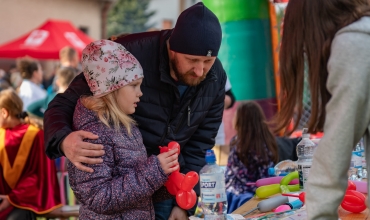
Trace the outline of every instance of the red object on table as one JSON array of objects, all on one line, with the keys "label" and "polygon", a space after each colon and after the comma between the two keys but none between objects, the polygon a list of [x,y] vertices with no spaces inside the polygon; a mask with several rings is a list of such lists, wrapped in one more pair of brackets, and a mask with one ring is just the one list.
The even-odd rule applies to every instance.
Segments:
[{"label": "red object on table", "polygon": [[298,195],[285,193],[281,194],[284,196],[297,197],[298,197],[301,202],[304,203],[305,203],[305,192],[303,192]]},{"label": "red object on table", "polygon": [[[310,134],[310,139],[321,139],[324,135],[324,133],[322,132],[318,132],[314,134]],[[298,130],[294,132],[289,136],[292,138],[302,137],[302,130]]]},{"label": "red object on table", "polygon": [[366,205],[365,203],[366,199],[365,195],[360,192],[356,191],[356,186],[352,181],[348,181],[348,186],[343,200],[341,204],[341,207],[347,211],[355,213],[359,213],[365,210],[366,209]]}]

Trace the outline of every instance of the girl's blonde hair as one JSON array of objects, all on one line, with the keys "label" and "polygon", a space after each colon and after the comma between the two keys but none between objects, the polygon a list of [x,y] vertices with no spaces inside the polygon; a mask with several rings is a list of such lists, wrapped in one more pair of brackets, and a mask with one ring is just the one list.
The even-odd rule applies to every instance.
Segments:
[{"label": "girl's blonde hair", "polygon": [[30,124],[41,129],[43,129],[43,125],[42,120],[36,118],[30,117],[29,117],[27,113],[23,111],[23,103],[21,99],[16,93],[13,89],[7,89],[0,92],[0,109],[2,108],[6,109],[11,117],[19,119],[21,122],[25,123]]},{"label": "girl's blonde hair", "polygon": [[118,90],[113,91],[104,96],[100,97],[88,96],[81,99],[82,104],[88,109],[92,110],[97,114],[99,118],[105,125],[109,127],[113,124],[114,129],[118,130],[121,128],[121,124],[126,128],[129,134],[131,134],[131,126],[137,123],[133,119],[122,111],[119,107],[117,100],[117,96]]},{"label": "girl's blonde hair", "polygon": [[23,103],[19,96],[11,89],[7,89],[0,92],[0,109],[3,108],[5,109],[10,113],[8,114],[12,117],[20,118],[19,116],[22,114],[23,110]]}]

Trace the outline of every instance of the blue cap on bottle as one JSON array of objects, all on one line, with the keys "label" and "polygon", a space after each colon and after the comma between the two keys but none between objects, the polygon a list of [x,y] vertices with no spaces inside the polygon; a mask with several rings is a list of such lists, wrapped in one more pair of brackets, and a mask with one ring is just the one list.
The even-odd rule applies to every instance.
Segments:
[{"label": "blue cap on bottle", "polygon": [[213,150],[207,150],[206,153],[205,157],[206,163],[214,163],[216,162],[216,158]]}]

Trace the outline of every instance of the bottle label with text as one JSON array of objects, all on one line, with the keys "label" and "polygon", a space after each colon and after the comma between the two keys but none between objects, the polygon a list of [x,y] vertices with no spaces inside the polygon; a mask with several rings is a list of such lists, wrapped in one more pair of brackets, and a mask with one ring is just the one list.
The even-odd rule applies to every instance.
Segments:
[{"label": "bottle label with text", "polygon": [[214,174],[204,174],[200,175],[200,187],[202,202],[205,203],[210,203],[223,202],[227,200],[226,194],[225,191],[225,178],[223,174],[221,173],[218,173]]},{"label": "bottle label with text", "polygon": [[311,164],[307,165],[306,164],[302,165],[298,164],[299,181],[299,186],[301,190],[305,188],[304,187],[308,179],[309,171],[311,167]]}]

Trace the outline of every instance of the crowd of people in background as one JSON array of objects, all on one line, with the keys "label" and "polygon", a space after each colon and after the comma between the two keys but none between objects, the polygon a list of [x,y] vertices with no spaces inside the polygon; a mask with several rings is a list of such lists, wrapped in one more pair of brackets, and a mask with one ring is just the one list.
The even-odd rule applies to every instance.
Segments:
[{"label": "crowd of people in background", "polygon": [[30,57],[20,58],[16,60],[16,64],[11,66],[7,72],[0,69],[0,150],[1,165],[0,169],[2,173],[0,188],[0,219],[14,220],[23,219],[31,220],[36,219],[36,216],[51,212],[62,206],[61,199],[61,195],[57,175],[56,161],[49,159],[44,152],[45,145],[44,141],[43,116],[49,102],[54,98],[57,93],[64,92],[75,76],[80,72],[79,67],[79,59],[77,51],[71,47],[66,47],[60,50],[60,60],[55,71],[49,79],[44,78],[43,68],[39,61]]},{"label": "crowd of people in background", "polygon": [[[0,219],[35,219],[36,214],[48,212],[61,206],[59,190],[54,159],[64,156],[69,159],[68,168],[72,188],[82,205],[80,212],[82,218],[121,218],[134,219],[139,216],[146,219],[186,219],[195,212],[196,205],[188,210],[181,209],[163,186],[171,172],[178,168],[183,173],[200,170],[205,164],[204,153],[216,144],[231,148],[225,173],[229,213],[254,196],[256,187],[247,184],[269,176],[267,170],[283,159],[297,160],[295,147],[299,140],[276,136],[270,128],[262,109],[257,102],[239,102],[233,121],[233,126],[236,132],[230,143],[225,143],[222,121],[223,110],[233,107],[235,98],[231,91],[231,85],[217,55],[221,45],[222,33],[220,24],[216,16],[200,2],[181,13],[174,29],[122,35],[91,43],[84,51],[81,65],[77,51],[70,47],[63,48],[60,52],[60,62],[51,77],[45,78],[40,61],[28,57],[19,59],[8,71],[0,70],[0,153],[2,177],[0,191]],[[346,188],[346,178],[352,147],[363,136],[369,141],[370,101],[367,97],[369,80],[370,4],[368,0],[334,0],[327,3],[317,0],[304,1],[290,0],[284,20],[284,29],[280,54],[282,83],[282,108],[275,129],[279,130],[287,128],[296,110],[300,113],[303,107],[299,103],[303,90],[304,66],[309,65],[308,73],[312,98],[312,116],[308,126],[311,132],[322,131],[325,125],[327,132],[318,147],[308,183],[307,198],[308,215],[310,219],[338,219],[337,208]],[[173,140],[178,141],[181,147],[179,152],[171,151],[160,155],[158,146],[167,144]],[[325,153],[328,149],[336,156],[328,159]],[[20,168],[14,169],[10,164],[21,164]],[[194,189],[199,197],[199,184]],[[325,195],[326,200],[321,200],[319,194]],[[26,190],[29,194],[17,196]],[[308,37],[300,34],[313,33]]]},{"label": "crowd of people in background", "polygon": [[0,70],[0,91],[7,89],[14,89],[23,102],[23,110],[29,113],[31,117],[34,116],[42,119],[48,104],[54,98],[56,94],[63,92],[67,89],[69,84],[77,74],[79,74],[81,70],[80,65],[80,59],[77,50],[69,46],[66,46],[60,50],[58,62],[54,62],[56,66],[51,74],[45,74],[40,61],[30,57],[18,58],[15,63],[11,65],[8,71]]}]

